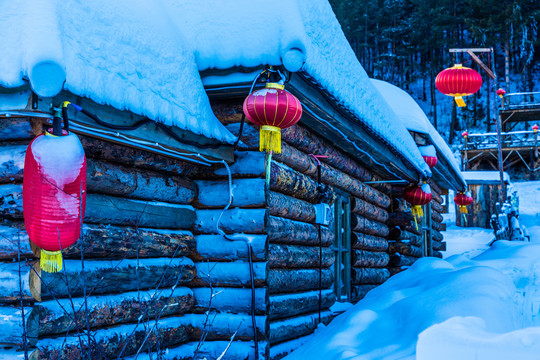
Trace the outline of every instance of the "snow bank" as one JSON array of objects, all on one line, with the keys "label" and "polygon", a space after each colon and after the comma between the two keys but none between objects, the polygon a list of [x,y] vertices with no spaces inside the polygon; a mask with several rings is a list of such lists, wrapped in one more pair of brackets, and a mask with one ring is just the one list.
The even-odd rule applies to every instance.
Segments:
[{"label": "snow bank", "polygon": [[458,255],[445,260],[433,258],[422,258],[407,270],[395,276],[371,292],[353,308],[338,317],[303,346],[292,353],[286,359],[392,359],[508,359],[510,354],[520,354],[516,358],[531,359],[538,355],[540,336],[540,322],[538,318],[540,303],[540,245],[532,243],[498,241],[488,250],[473,259]]}]

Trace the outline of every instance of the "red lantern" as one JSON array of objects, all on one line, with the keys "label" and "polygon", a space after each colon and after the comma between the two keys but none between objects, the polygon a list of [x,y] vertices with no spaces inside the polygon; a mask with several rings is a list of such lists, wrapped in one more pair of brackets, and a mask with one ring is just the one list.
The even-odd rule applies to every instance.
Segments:
[{"label": "red lantern", "polygon": [[533,130],[535,134],[536,134],[539,128],[540,127],[536,124],[531,127]]},{"label": "red lantern", "polygon": [[461,192],[461,193],[456,194],[454,198],[454,202],[459,206],[459,210],[461,214],[467,214],[468,212],[466,206],[470,205],[475,201],[472,197],[470,192],[464,192],[466,193]]},{"label": "red lantern", "polygon": [[30,240],[41,249],[40,265],[42,270],[49,272],[54,272],[62,270],[62,259],[61,250],[73,245],[80,236],[82,221],[84,216],[86,197],[86,160],[83,148],[77,136],[64,130],[62,136],[55,136],[48,133],[36,137],[30,144],[27,149],[25,160],[23,183],[23,205],[25,225]]},{"label": "red lantern", "polygon": [[430,145],[426,146],[420,146],[419,148],[420,152],[428,166],[431,168],[435,167],[438,161],[436,154],[436,150],[434,146],[433,145]]},{"label": "red lantern", "polygon": [[482,79],[480,74],[475,70],[465,67],[460,64],[456,64],[454,67],[444,70],[437,75],[435,82],[437,89],[443,94],[454,97],[456,102],[459,107],[464,107],[465,103],[462,97],[473,94],[479,90],[482,84]]},{"label": "red lantern", "polygon": [[469,133],[466,131],[465,130],[462,134],[462,135],[466,140],[468,137]]},{"label": "red lantern", "polygon": [[249,120],[255,124],[260,126],[260,151],[267,151],[277,153],[281,153],[281,130],[294,125],[300,120],[302,113],[302,107],[300,101],[294,96],[285,90],[283,85],[275,83],[267,83],[265,88],[254,92],[247,97],[244,102],[243,107],[244,112]]},{"label": "red lantern", "polygon": [[424,216],[423,215],[422,206],[428,204],[432,199],[432,194],[430,188],[428,184],[424,184],[421,186],[416,186],[409,188],[405,190],[403,198],[412,205],[411,207],[415,222],[418,228],[417,220]]},{"label": "red lantern", "polygon": [[500,98],[503,98],[505,96],[506,92],[504,89],[501,88],[497,90],[496,93]]}]

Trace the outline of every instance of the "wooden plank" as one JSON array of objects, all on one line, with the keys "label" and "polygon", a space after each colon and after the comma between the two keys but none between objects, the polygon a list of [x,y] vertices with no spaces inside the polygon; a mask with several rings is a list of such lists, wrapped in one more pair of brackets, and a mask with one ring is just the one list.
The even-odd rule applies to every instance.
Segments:
[{"label": "wooden plank", "polygon": [[17,261],[20,252],[20,259],[25,260],[35,258],[30,247],[28,236],[24,228],[24,224],[20,222],[8,222],[9,226],[0,225],[0,260]]},{"label": "wooden plank", "polygon": [[269,264],[271,268],[317,268],[321,266],[326,269],[334,264],[334,254],[332,250],[328,248],[322,248],[322,261],[320,261],[319,251],[319,247],[307,246],[285,245],[271,244],[269,246]]},{"label": "wooden plank", "polygon": [[272,191],[268,192],[268,206],[270,215],[311,223],[315,223],[315,209],[314,205],[306,201]]},{"label": "wooden plank", "polygon": [[[267,278],[268,289],[270,294],[299,292],[304,291],[318,289],[319,271],[314,269],[270,269],[268,273],[268,280]],[[321,273],[322,275],[322,288],[325,289],[329,288],[332,284],[334,279],[332,269],[323,269]]]},{"label": "wooden plank", "polygon": [[389,230],[386,224],[381,223],[368,219],[357,214],[351,214],[351,226],[354,231],[358,232],[362,232],[367,234],[381,237],[385,237],[389,234]]},{"label": "wooden plank", "polygon": [[[29,348],[36,345],[38,338],[38,332],[37,324],[29,320],[32,308],[26,306],[22,311],[20,307],[0,306],[0,317],[2,320],[0,323],[0,345],[5,346],[20,346],[24,347],[26,343]],[[23,310],[24,310],[25,325],[23,328]],[[26,338],[22,334],[26,332]]]},{"label": "wooden plank", "polygon": [[22,184],[5,184],[0,186],[0,217],[2,218],[23,219],[22,204]]},{"label": "wooden plank", "polygon": [[133,148],[117,144],[94,138],[83,136],[79,136],[87,157],[121,164],[125,166],[151,170],[163,173],[173,174],[179,176],[192,177],[199,172],[198,167],[191,163],[185,162],[164,156]]},{"label": "wooden plank", "polygon": [[197,211],[197,218],[194,227],[194,232],[201,234],[217,234],[217,222],[223,212],[219,225],[221,230],[227,233],[241,233],[260,234],[266,232],[267,213],[267,209],[230,209],[224,212],[221,210],[202,209]]},{"label": "wooden plank", "polygon": [[414,264],[418,259],[417,257],[408,256],[399,254],[400,253],[397,253],[390,256],[390,265],[394,267],[406,266],[410,266]]},{"label": "wooden plank", "polygon": [[[319,307],[319,291],[310,291],[306,292],[292,294],[274,295],[269,297],[269,319],[273,320],[287,318],[311,312],[317,311]],[[322,290],[321,305],[321,309],[329,309],[335,302],[335,296],[332,289]]]},{"label": "wooden plank", "polygon": [[[235,158],[234,162],[230,164],[229,169],[232,176],[244,178],[264,178],[266,170],[265,165],[265,153],[257,151],[238,151],[234,153]],[[195,178],[200,179],[208,179],[227,178],[228,176],[227,168],[222,164],[217,164],[211,167],[199,167],[197,172]]]},{"label": "wooden plank", "polygon": [[161,229],[139,228],[85,224],[83,228],[84,241],[79,240],[75,245],[63,250],[63,254],[64,258],[73,259],[81,259],[80,252],[81,244],[84,244],[84,258],[110,258],[114,259],[129,258],[174,257],[187,256],[191,256],[195,250],[195,241],[191,232],[183,230],[173,230]]},{"label": "wooden plank", "polygon": [[363,216],[372,220],[377,221],[381,223],[386,223],[389,217],[388,211],[384,209],[369,203],[361,199],[353,197],[351,200],[351,211],[356,214]]},{"label": "wooden plank", "polygon": [[264,207],[266,204],[265,183],[265,179],[233,179],[230,190],[228,180],[196,180],[198,191],[198,195],[195,202],[196,208],[222,208],[229,203],[230,192],[232,192],[232,202],[231,206],[236,207],[246,207],[250,208],[257,207]]},{"label": "wooden plank", "polygon": [[352,266],[355,267],[368,267],[377,268],[386,267],[388,264],[390,259],[388,254],[384,252],[373,252],[362,250],[354,250],[351,252]]},{"label": "wooden plank", "polygon": [[[211,286],[222,287],[246,287],[251,286],[251,281],[248,261],[236,261],[232,262],[204,262],[194,263],[197,271],[196,276],[190,284],[190,287],[207,287]],[[268,276],[268,264],[265,262],[253,262],[254,278],[254,282],[256,287],[264,286],[266,280]]]},{"label": "wooden plank", "polygon": [[92,329],[107,328],[121,324],[137,322],[141,318],[149,321],[159,317],[164,317],[183,314],[192,310],[194,303],[194,296],[191,289],[183,287],[176,288],[124,293],[116,295],[92,296],[88,297],[85,304],[84,298],[50,300],[35,304],[32,310],[32,318],[36,323],[40,337],[58,334],[63,336],[67,333],[75,334],[79,331],[86,330],[86,319],[88,319],[88,326]]},{"label": "wooden plank", "polygon": [[363,285],[356,285],[352,286],[352,293],[351,298],[352,302],[357,302],[361,300],[366,296],[368,292],[374,289],[380,285],[376,284],[365,284]]},{"label": "wooden plank", "polygon": [[370,181],[372,176],[371,172],[352,159],[318,136],[309,131],[308,129],[299,125],[294,126],[286,129],[282,132],[282,140],[292,145],[306,153],[311,154],[319,154],[329,156],[326,158],[322,159],[322,161],[362,181]]},{"label": "wooden plank", "polygon": [[[270,344],[273,344],[297,338],[301,336],[305,336],[315,331],[315,330],[319,325],[319,312],[306,315],[304,315],[282,320],[270,321],[269,338]],[[333,319],[333,314],[327,310],[321,312],[321,322],[326,325]]]},{"label": "wooden plank", "polygon": [[269,216],[267,225],[268,239],[269,243],[274,243],[296,245],[307,245],[318,246],[320,242],[325,247],[330,246],[334,241],[334,233],[325,226],[320,226],[320,238],[319,233],[318,226],[298,221],[291,220],[273,216]]},{"label": "wooden plank", "polygon": [[[159,360],[192,360],[196,357],[201,359],[218,359],[225,352],[227,360],[256,360],[255,355],[255,343],[252,341],[237,341],[236,338],[234,342],[226,341],[206,341],[202,342],[198,340],[180,345],[180,346],[172,348],[167,348],[165,352],[160,356]],[[126,360],[156,360],[156,353],[141,353],[135,356],[123,358]],[[258,346],[259,352],[258,359],[264,359],[268,349],[268,344],[264,341],[259,341]]]},{"label": "wooden plank", "polygon": [[[193,292],[195,299],[195,312],[202,313],[207,312],[209,308],[217,310],[220,312],[245,313],[251,313],[252,290],[248,288],[212,287],[193,288]],[[257,315],[262,315],[266,314],[267,292],[267,288],[255,288],[255,311]]]},{"label": "wooden plank", "polygon": [[[204,327],[208,317],[203,314],[186,314],[182,316],[176,316],[160,319],[156,326],[156,321],[142,322],[138,324],[127,324],[118,326],[111,329],[104,329],[96,331],[93,335],[92,358],[100,358],[115,359],[119,357],[123,358],[136,354],[143,345],[145,351],[150,349],[156,351],[151,344],[159,344],[163,348],[172,347],[192,341],[198,341],[204,330],[209,331],[205,339],[209,341],[220,340],[229,340],[236,331],[235,339],[243,340],[251,339],[253,333],[251,326],[251,317],[246,314],[217,314],[212,317],[211,325]],[[80,340],[83,344],[82,350],[77,336],[70,336],[65,338],[41,339],[38,345],[40,352],[40,360],[69,359],[79,359],[88,353],[87,348],[87,336],[81,336]],[[264,338],[266,321],[266,316],[256,316],[256,328],[260,334],[260,338]]]},{"label": "wooden plank", "polygon": [[421,248],[413,245],[400,242],[389,242],[389,253],[392,254],[398,253],[404,255],[410,256],[417,257],[419,258],[423,256],[423,252]]},{"label": "wooden plank", "polygon": [[351,232],[351,238],[352,248],[355,249],[373,251],[386,251],[388,248],[388,240],[384,238],[357,232]]},{"label": "wooden plank", "polygon": [[170,203],[185,204],[191,204],[196,195],[197,190],[195,183],[190,180],[175,176],[167,175],[152,171],[126,167],[106,162],[89,159],[87,162],[87,188],[88,192],[145,200],[162,201]]},{"label": "wooden plank", "polygon": [[0,183],[4,183],[23,182],[24,161],[26,152],[27,144],[23,144],[19,145],[4,145],[0,146]]},{"label": "wooden plank", "polygon": [[[80,250],[81,246],[84,242],[84,258],[142,258],[163,256],[167,257],[178,256],[190,256],[195,250],[195,242],[191,232],[183,230],[163,230],[143,228],[135,228],[106,225],[83,224],[83,241],[79,240],[75,245],[62,250],[63,257],[67,259],[81,259]],[[0,260],[12,260],[17,258],[18,252],[18,242],[20,237],[21,259],[39,257],[39,252],[34,256],[23,223],[11,223],[10,226],[0,226]]]},{"label": "wooden plank", "polygon": [[193,207],[186,205],[182,205],[159,202],[134,200],[98,194],[88,194],[84,222],[99,224],[107,224],[131,226],[160,228],[177,229],[190,229],[195,224],[196,216]]},{"label": "wooden plank", "polygon": [[360,268],[352,267],[351,278],[352,284],[356,285],[367,284],[380,284],[387,280],[390,276],[388,269],[384,268]]},{"label": "wooden plank", "polygon": [[26,263],[10,262],[8,263],[4,262],[0,262],[0,303],[5,304],[13,304],[20,305],[21,298],[26,303],[35,301],[31,293],[29,279],[30,265]]},{"label": "wooden plank", "polygon": [[[190,257],[196,262],[209,261],[216,262],[225,261],[248,260],[248,253],[246,241],[236,240],[234,241],[226,239],[220,235],[195,235],[196,248]],[[251,235],[252,257],[253,261],[266,261],[268,246],[266,235]]]},{"label": "wooden plank", "polygon": [[496,80],[496,76],[495,75],[483,62],[474,52],[473,49],[467,49],[467,52],[471,57],[488,75],[492,80]]},{"label": "wooden plank", "polygon": [[142,290],[160,287],[160,289],[190,282],[195,277],[195,267],[192,259],[183,258],[165,258],[132,260],[108,261],[91,260],[84,262],[84,273],[82,269],[81,260],[64,260],[64,271],[56,273],[48,273],[40,270],[39,263],[34,264],[33,270],[29,273],[29,282],[32,295],[37,301],[54,298],[63,298],[68,296],[79,297],[83,295],[85,286],[87,295],[93,295]]},{"label": "wooden plank", "polygon": [[40,129],[37,129],[35,124],[33,124],[31,119],[27,117],[12,117],[8,118],[0,118],[0,141],[28,140],[36,136],[39,132],[35,133]]}]

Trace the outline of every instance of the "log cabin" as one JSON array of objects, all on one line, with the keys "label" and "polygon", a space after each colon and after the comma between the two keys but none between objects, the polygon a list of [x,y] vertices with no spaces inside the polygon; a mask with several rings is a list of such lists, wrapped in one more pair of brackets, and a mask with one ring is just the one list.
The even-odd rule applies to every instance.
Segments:
[{"label": "log cabin", "polygon": [[[0,269],[0,312],[4,320],[0,337],[0,355],[37,359],[218,359],[279,359],[300,346],[321,323],[327,323],[339,313],[332,306],[337,302],[356,302],[396,271],[412,264],[416,258],[438,253],[436,233],[444,188],[460,189],[460,177],[443,160],[433,173],[421,157],[418,144],[358,62],[326,0],[276,0],[270,8],[249,0],[238,0],[233,4],[206,4],[199,1],[141,1],[136,5],[102,0],[58,5],[55,1],[43,0],[28,8],[9,2],[0,4],[0,12],[7,15],[0,32],[6,51],[0,62]],[[76,104],[66,112],[71,131],[80,138],[87,158],[87,200],[81,238],[72,246],[63,250],[64,269],[53,274],[39,269],[39,249],[30,242],[25,230],[22,191],[25,152],[31,140],[47,129],[65,101]],[[258,128],[242,121],[242,103],[251,90],[264,87],[262,72],[283,76],[286,89],[300,100],[304,112],[299,124],[282,131],[282,152],[271,157],[259,151]],[[404,185],[433,180],[432,224],[426,232],[412,227],[409,208],[401,198]],[[430,247],[422,234],[432,234]],[[400,215],[407,219],[398,225]]]},{"label": "log cabin", "polygon": [[408,93],[389,83],[380,80],[372,79],[371,81],[387,102],[397,116],[397,120],[405,126],[418,147],[434,146],[437,163],[432,169],[433,174],[429,181],[430,187],[433,197],[430,203],[424,206],[424,217],[420,227],[412,226],[411,221],[412,214],[399,200],[402,196],[404,188],[399,184],[393,185],[394,202],[388,225],[395,227],[390,230],[389,243],[389,249],[391,260],[390,272],[394,274],[403,270],[414,263],[418,257],[429,256],[442,257],[441,251],[445,251],[446,245],[442,232],[446,229],[442,214],[448,212],[448,190],[463,191],[467,188],[467,182],[451,150],[431,123],[422,109]]}]

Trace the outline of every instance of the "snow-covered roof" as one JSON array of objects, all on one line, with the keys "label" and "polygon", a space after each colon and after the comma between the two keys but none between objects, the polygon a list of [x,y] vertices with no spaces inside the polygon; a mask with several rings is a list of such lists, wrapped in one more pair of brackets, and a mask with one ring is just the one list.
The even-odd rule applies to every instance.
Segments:
[{"label": "snow-covered roof", "polygon": [[[464,171],[462,174],[468,183],[472,184],[491,183],[496,184],[500,183],[500,171]],[[506,183],[510,183],[510,177],[507,172],[503,172],[503,179]]]},{"label": "snow-covered roof", "polygon": [[464,179],[461,173],[460,167],[454,156],[453,152],[431,123],[424,112],[412,97],[406,92],[398,87],[387,82],[375,79],[371,79],[372,84],[375,86],[393,110],[400,121],[409,131],[425,134],[429,137],[432,143],[442,155],[446,158],[456,174],[462,179]]},{"label": "snow-covered roof", "polygon": [[109,105],[121,110],[126,110],[215,139],[230,142],[236,139],[214,116],[199,76],[195,50],[172,20],[169,10],[175,1],[133,0],[108,1],[104,0],[59,2],[55,0],[38,0],[30,1],[0,1],[0,41],[2,48],[0,59],[0,86],[11,88],[25,85],[27,79],[38,96],[51,97],[65,89],[77,95],[88,97],[98,103]]},{"label": "snow-covered roof", "polygon": [[35,0],[30,3],[21,0],[1,2],[0,7],[0,39],[3,45],[3,55],[0,59],[0,87],[19,87],[28,80],[35,93],[44,97],[57,95],[62,88],[100,103],[123,109],[212,138],[229,141],[234,138],[213,115],[198,72],[210,69],[224,69],[238,66],[250,68],[265,65],[283,65],[288,71],[305,71],[345,108],[349,110],[368,128],[425,176],[430,176],[430,171],[404,127],[393,123],[393,114],[373,85],[351,49],[327,0],[274,0],[271,5],[260,0],[211,1],[191,0],[100,0],[59,3],[55,0]]}]

